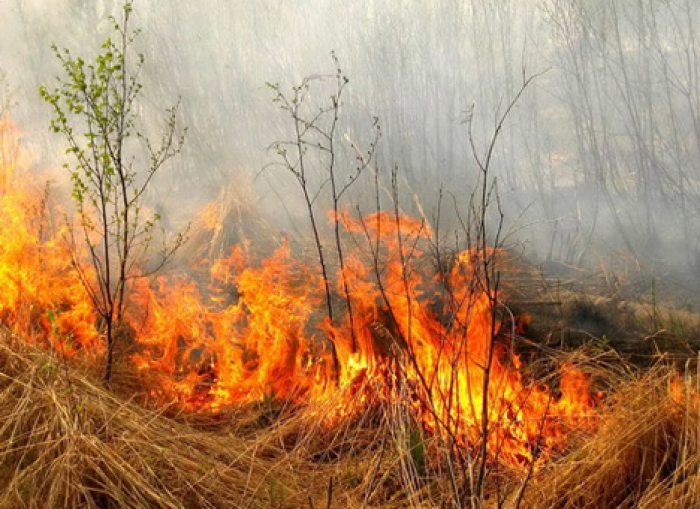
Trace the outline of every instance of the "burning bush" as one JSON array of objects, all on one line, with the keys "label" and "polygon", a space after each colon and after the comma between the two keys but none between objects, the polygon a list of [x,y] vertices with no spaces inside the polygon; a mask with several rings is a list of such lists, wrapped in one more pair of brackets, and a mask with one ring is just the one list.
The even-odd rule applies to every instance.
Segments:
[{"label": "burning bush", "polygon": [[[561,393],[555,397],[547,387],[523,380],[510,343],[513,339],[498,303],[482,286],[474,251],[458,255],[450,271],[438,274],[423,253],[431,236],[425,222],[383,212],[361,218],[342,215],[336,218],[359,247],[364,236],[368,247],[347,251],[346,264],[336,270],[338,308],[346,311],[333,324],[323,316],[324,291],[320,273],[283,244],[272,256],[257,263],[238,246],[227,259],[209,261],[211,281],[206,289],[185,278],[159,279],[154,286],[145,278],[136,279],[127,313],[139,350],[133,361],[149,377],[150,391],[165,404],[176,402],[188,410],[216,410],[229,405],[259,402],[268,398],[316,406],[340,393],[335,409],[324,413],[325,422],[356,414],[374,404],[408,395],[411,409],[428,432],[451,439],[467,452],[486,440],[491,456],[512,465],[528,465],[563,447],[567,429],[585,422],[593,404],[585,379],[575,371],[564,375]],[[3,294],[2,311],[7,323],[26,336],[50,340],[67,353],[82,350],[89,355],[105,348],[96,328],[97,320],[81,279],[91,275],[77,270],[71,252],[61,246],[61,233],[42,230],[41,207],[17,185],[3,200],[3,269],[8,291]]]}]

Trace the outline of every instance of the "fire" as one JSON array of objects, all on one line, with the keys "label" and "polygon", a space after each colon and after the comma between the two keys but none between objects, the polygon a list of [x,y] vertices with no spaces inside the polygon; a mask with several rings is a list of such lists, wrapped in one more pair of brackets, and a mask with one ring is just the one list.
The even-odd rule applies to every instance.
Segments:
[{"label": "fire", "polygon": [[[312,356],[311,341],[304,341],[307,325],[318,304],[321,281],[315,272],[295,263],[288,246],[284,244],[258,268],[248,267],[242,249],[235,248],[230,258],[213,263],[210,271],[211,283],[205,296],[193,282],[180,281],[171,286],[164,278],[154,290],[144,283],[136,294],[146,297],[139,309],[149,311],[138,331],[138,341],[147,348],[136,356],[136,365],[162,374],[162,395],[180,400],[188,407],[206,405],[213,408],[232,403],[259,401],[270,395],[287,398],[310,387],[313,378],[306,376]],[[191,383],[174,381],[184,375]]]},{"label": "fire", "polygon": [[370,246],[349,252],[342,267],[337,268],[336,308],[346,311],[332,323],[324,313],[323,280],[307,261],[296,259],[286,242],[270,257],[257,264],[238,246],[228,259],[213,261],[206,293],[190,282],[169,283],[162,278],[154,290],[145,285],[136,293],[148,296],[138,309],[149,310],[137,334],[146,351],[135,358],[139,368],[159,374],[157,395],[166,400],[176,400],[188,408],[219,408],[227,405],[257,402],[269,397],[309,404],[309,409],[323,408],[322,418],[329,422],[361,411],[369,405],[400,398],[408,389],[411,408],[429,432],[450,434],[465,448],[480,442],[485,420],[490,450],[498,450],[500,459],[514,465],[528,465],[542,451],[549,453],[561,448],[570,428],[592,420],[591,409],[595,405],[587,377],[570,365],[563,366],[558,396],[548,388],[522,379],[519,362],[502,331],[502,319],[494,314],[495,302],[479,284],[478,252],[461,252],[443,281],[431,271],[419,246],[429,238],[429,229],[420,221],[388,213],[381,213],[354,220],[347,213],[339,218],[348,234],[364,236]]},{"label": "fire", "polygon": [[47,341],[55,348],[69,356],[79,350],[98,354],[102,347],[102,343],[94,325],[93,307],[78,274],[73,268],[71,252],[63,238],[64,231],[53,231],[47,219],[50,206],[45,193],[27,175],[20,145],[22,132],[7,118],[0,121],[0,215],[0,314],[1,322],[8,325],[17,333],[31,340]]},{"label": "fire", "polygon": [[[205,261],[206,278],[170,277],[134,279],[126,316],[138,350],[132,362],[149,381],[151,393],[165,403],[175,402],[185,409],[216,411],[226,406],[258,402],[271,398],[302,404],[329,425],[344,417],[358,415],[372,405],[402,401],[430,433],[448,435],[461,447],[476,448],[486,436],[489,451],[497,451],[499,461],[524,466],[561,450],[570,429],[595,422],[591,412],[597,401],[589,389],[589,379],[573,366],[563,365],[558,390],[522,377],[520,361],[512,349],[511,320],[502,313],[502,305],[484,282],[484,261],[497,262],[498,252],[469,251],[456,255],[446,269],[437,270],[425,253],[432,232],[424,222],[393,213],[381,212],[356,219],[346,212],[330,220],[339,221],[348,240],[343,260],[327,267],[337,283],[332,298],[333,318],[328,315],[324,282],[315,262],[298,257],[285,241],[267,259],[253,259],[249,245],[233,246],[229,258]],[[92,305],[80,279],[93,276],[77,272],[72,260],[81,255],[68,247],[63,229],[50,229],[45,217],[57,214],[35,190],[21,183],[18,130],[7,120],[1,125],[2,145],[0,235],[0,318],[23,336],[48,342],[66,353],[99,354],[104,349]],[[213,217],[210,209],[202,217]]]}]

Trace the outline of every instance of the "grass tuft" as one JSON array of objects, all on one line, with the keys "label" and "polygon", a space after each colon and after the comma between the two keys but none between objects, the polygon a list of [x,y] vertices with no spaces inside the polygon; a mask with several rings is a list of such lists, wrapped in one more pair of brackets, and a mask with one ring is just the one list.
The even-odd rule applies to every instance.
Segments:
[{"label": "grass tuft", "polygon": [[633,508],[700,508],[700,418],[697,376],[681,376],[673,369],[657,366],[617,387],[602,415],[600,428],[576,450],[548,467],[529,488],[528,505],[532,507],[592,509],[606,507]]}]

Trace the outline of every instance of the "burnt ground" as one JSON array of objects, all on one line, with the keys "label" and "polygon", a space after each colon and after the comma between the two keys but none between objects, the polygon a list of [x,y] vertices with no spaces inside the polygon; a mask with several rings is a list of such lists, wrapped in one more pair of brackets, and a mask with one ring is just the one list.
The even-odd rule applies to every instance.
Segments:
[{"label": "burnt ground", "polygon": [[640,270],[620,276],[602,269],[583,269],[561,264],[543,264],[539,266],[518,261],[516,270],[503,271],[503,285],[507,303],[516,316],[522,316],[522,336],[537,345],[566,350],[587,346],[603,349],[612,349],[628,361],[639,366],[651,365],[661,357],[681,363],[696,357],[700,347],[700,317],[693,308],[695,295],[669,277],[659,277]]}]

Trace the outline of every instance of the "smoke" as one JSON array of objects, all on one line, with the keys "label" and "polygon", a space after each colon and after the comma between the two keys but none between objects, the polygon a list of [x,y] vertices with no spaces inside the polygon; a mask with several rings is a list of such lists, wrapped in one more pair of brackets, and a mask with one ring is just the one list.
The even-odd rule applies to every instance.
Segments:
[{"label": "smoke", "polygon": [[[700,43],[694,29],[700,21],[700,5],[694,0],[508,0],[362,1],[211,0],[205,4],[184,1],[136,2],[133,23],[144,30],[137,44],[146,57],[141,118],[145,132],[157,133],[163,110],[181,99],[181,122],[189,128],[183,156],[161,176],[152,199],[180,224],[234,181],[266,219],[303,232],[305,226],[298,190],[289,174],[268,165],[276,157],[267,147],[290,136],[290,118],[278,109],[267,83],[278,83],[285,91],[311,74],[334,74],[333,50],[350,82],[341,109],[340,133],[366,152],[373,138],[373,117],[379,118],[382,137],[375,156],[381,172],[398,166],[406,211],[434,217],[441,202],[445,230],[460,227],[453,208],[464,205],[475,183],[477,170],[469,140],[470,130],[478,155],[487,149],[499,117],[527,77],[540,73],[508,117],[496,146],[493,166],[511,243],[520,245],[533,259],[588,266],[600,263],[643,265],[661,276],[696,274],[700,258],[700,167]],[[90,56],[109,32],[108,15],[117,14],[121,3],[111,0],[6,0],[0,4],[0,65],[6,74],[2,86],[12,93],[12,114],[37,152],[37,167],[58,167],[63,159],[61,141],[47,133],[49,112],[37,95],[39,85],[51,84],[60,70],[50,49],[51,43]],[[353,173],[357,152],[344,140],[337,150],[345,172]],[[310,107],[328,105],[331,88],[322,85],[310,91]],[[363,204],[366,186],[346,198],[349,205]]]}]

